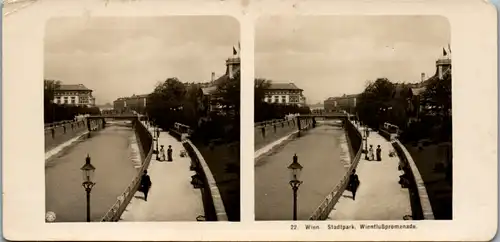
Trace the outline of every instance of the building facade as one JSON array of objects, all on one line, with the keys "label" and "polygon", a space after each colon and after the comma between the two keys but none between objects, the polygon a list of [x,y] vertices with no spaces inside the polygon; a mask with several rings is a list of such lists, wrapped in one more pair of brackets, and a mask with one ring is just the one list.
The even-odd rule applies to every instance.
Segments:
[{"label": "building facade", "polygon": [[306,102],[306,98],[303,95],[303,89],[298,88],[294,83],[275,83],[271,82],[269,87],[264,90],[264,102],[277,104],[290,105],[304,106]]},{"label": "building facade", "polygon": [[439,81],[444,80],[447,75],[451,75],[452,69],[452,64],[451,49],[448,48],[448,50],[443,49],[443,55],[436,60],[436,70],[433,76],[425,80],[425,73],[421,73],[421,81],[418,83],[410,84],[410,90],[408,91],[407,100],[408,104],[407,113],[409,116],[408,125],[414,122],[419,121],[421,112],[426,108],[430,108],[422,106],[422,93],[424,93],[428,84],[433,81]]},{"label": "building facade", "polygon": [[323,114],[325,112],[324,107],[324,105],[320,103],[315,104],[309,105],[309,107],[311,111],[311,113],[316,114]]},{"label": "building facade", "polygon": [[340,97],[331,97],[324,101],[324,108],[325,112],[336,112],[345,111],[350,113],[354,113],[357,103],[358,94],[348,95],[344,95]]},{"label": "building facade", "polygon": [[132,110],[142,114],[145,113],[146,108],[147,104],[147,98],[150,94],[136,95],[135,94],[130,97],[123,97],[119,98],[113,102],[113,109],[118,112],[123,112],[132,111]]},{"label": "building facade", "polygon": [[86,87],[82,84],[62,84],[54,90],[54,103],[59,104],[91,107],[95,106],[95,99],[92,95],[92,90]]},{"label": "building facade", "polygon": [[226,60],[226,69],[225,73],[221,76],[215,80],[215,74],[216,73],[212,72],[210,82],[205,83],[201,84],[202,88],[203,97],[199,102],[205,104],[200,106],[204,108],[204,110],[202,110],[208,114],[214,112],[224,115],[223,111],[224,107],[222,107],[219,101],[221,97],[217,89],[218,85],[226,81],[235,77],[240,71],[240,50],[238,44],[238,49],[233,48],[233,55]]}]

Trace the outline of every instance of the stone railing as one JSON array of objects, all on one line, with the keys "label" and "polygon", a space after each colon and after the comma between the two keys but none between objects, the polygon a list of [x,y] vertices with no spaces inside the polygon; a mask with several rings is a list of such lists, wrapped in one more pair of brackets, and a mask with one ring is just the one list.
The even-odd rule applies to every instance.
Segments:
[{"label": "stone railing", "polygon": [[183,145],[191,159],[191,169],[197,172],[197,176],[201,181],[201,189],[204,208],[205,218],[206,221],[229,221],[226,213],[224,204],[222,199],[216,182],[208,165],[204,159],[202,155],[193,143],[188,139],[183,140]]},{"label": "stone railing", "polygon": [[397,153],[400,160],[400,167],[404,172],[404,176],[408,179],[409,183],[410,202],[412,210],[412,220],[434,220],[434,215],[424,182],[416,165],[411,155],[404,146],[398,139],[393,139],[392,144],[394,148]]},{"label": "stone railing", "polygon": [[44,127],[45,129],[50,128],[56,127],[66,124],[75,122],[75,120],[63,120],[65,121],[61,121],[52,123],[48,123],[44,124]]},{"label": "stone railing", "polygon": [[351,152],[351,161],[352,161],[350,166],[341,180],[335,187],[326,197],[317,208],[310,217],[309,220],[326,220],[328,216],[333,209],[335,205],[347,187],[349,181],[349,177],[353,169],[356,169],[362,154],[362,135],[351,121],[345,121],[345,127],[347,135],[347,138],[351,151],[355,151],[357,153]]},{"label": "stone railing", "polygon": [[275,123],[279,123],[287,120],[283,119],[271,119],[273,120],[268,120],[254,123],[254,127],[261,126],[271,125]]},{"label": "stone railing", "polygon": [[84,134],[88,131],[89,127],[94,130],[102,129],[104,126],[102,120],[90,120],[89,123],[85,120],[78,121],[66,121],[54,123],[47,125],[44,130],[45,144],[45,152],[71,139]]},{"label": "stone railing", "polygon": [[173,127],[171,129],[170,127],[169,134],[171,135],[175,138],[180,141],[182,141],[187,138],[192,134],[192,132],[191,128],[187,125],[186,125],[179,123],[175,123]]},{"label": "stone railing", "polygon": [[136,134],[140,152],[141,154],[142,165],[137,171],[136,175],[130,184],[125,190],[117,199],[117,200],[111,207],[108,211],[100,220],[102,222],[114,222],[118,221],[132,198],[136,192],[138,190],[143,172],[148,169],[153,153],[153,139],[152,135],[144,124],[138,120],[134,120],[133,126]]},{"label": "stone railing", "polygon": [[[256,150],[257,150],[273,142],[290,134],[295,131],[297,131],[299,126],[297,125],[298,119],[297,118],[293,119],[287,120],[282,120],[278,122],[272,121],[266,123],[259,126],[254,126],[254,146]],[[308,127],[312,123],[312,119],[308,118],[301,118],[300,121],[301,122],[300,126],[301,128]]]}]

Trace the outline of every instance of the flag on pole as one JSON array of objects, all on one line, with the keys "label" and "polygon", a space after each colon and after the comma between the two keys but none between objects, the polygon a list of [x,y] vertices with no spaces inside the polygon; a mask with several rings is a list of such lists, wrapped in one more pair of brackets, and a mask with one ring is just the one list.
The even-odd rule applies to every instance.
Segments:
[{"label": "flag on pole", "polygon": [[443,50],[443,56],[446,56],[447,54],[447,53],[444,47]]},{"label": "flag on pole", "polygon": [[237,52],[234,46],[233,47],[233,55],[237,55]]},{"label": "flag on pole", "polygon": [[238,42],[238,50],[240,50],[241,52],[240,41],[238,41]]},{"label": "flag on pole", "polygon": [[448,45],[448,49],[450,54],[451,54],[451,48],[449,43]]}]

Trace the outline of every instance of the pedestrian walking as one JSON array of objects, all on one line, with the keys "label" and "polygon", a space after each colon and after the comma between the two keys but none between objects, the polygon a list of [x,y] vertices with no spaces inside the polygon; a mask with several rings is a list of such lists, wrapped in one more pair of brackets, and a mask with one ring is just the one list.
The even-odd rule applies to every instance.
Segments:
[{"label": "pedestrian walking", "polygon": [[369,151],[368,152],[369,156],[369,160],[374,160],[374,156],[373,145],[370,145]]},{"label": "pedestrian walking", "polygon": [[378,145],[376,151],[376,153],[377,161],[381,161],[381,149],[380,145]]},{"label": "pedestrian walking", "polygon": [[173,151],[170,144],[168,147],[167,153],[168,159],[168,161],[173,161],[172,157],[172,153]]},{"label": "pedestrian walking", "polygon": [[161,145],[160,152],[160,156],[161,156],[160,160],[163,161],[165,160],[165,154],[164,145]]},{"label": "pedestrian walking", "polygon": [[156,137],[158,138],[160,136],[160,132],[158,127],[156,130],[156,135],[157,133]]},{"label": "pedestrian walking", "polygon": [[148,174],[147,175],[147,170],[144,170],[144,172],[141,178],[140,185],[140,191],[143,192],[145,201],[147,201],[148,193],[152,184],[152,183]]},{"label": "pedestrian walking", "polygon": [[356,193],[358,188],[360,184],[360,182],[357,174],[355,169],[353,169],[351,174],[350,174],[348,187],[349,189],[352,193],[353,200],[355,200]]}]

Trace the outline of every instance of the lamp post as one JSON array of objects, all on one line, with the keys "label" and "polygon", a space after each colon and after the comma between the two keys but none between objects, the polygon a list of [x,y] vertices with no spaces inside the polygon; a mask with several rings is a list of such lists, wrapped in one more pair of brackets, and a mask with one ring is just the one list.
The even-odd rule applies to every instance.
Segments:
[{"label": "lamp post", "polygon": [[159,150],[158,146],[159,140],[158,131],[158,127],[155,127],[155,131],[154,132],[156,136],[156,153],[155,151],[156,155],[156,160],[158,161],[160,160],[159,155]]},{"label": "lamp post", "polygon": [[368,126],[365,126],[365,133],[364,137],[365,143],[365,159],[368,160],[369,160],[368,153],[368,137],[369,133]]},{"label": "lamp post", "polygon": [[288,166],[289,172],[290,170],[291,179],[289,183],[291,185],[293,192],[293,220],[297,220],[297,191],[299,187],[303,182],[299,180],[301,172],[303,168],[298,162],[298,158],[296,154],[294,154],[293,158],[293,162]]},{"label": "lamp post", "polygon": [[95,173],[95,168],[91,163],[91,159],[89,155],[87,155],[85,164],[81,167],[81,169],[83,177],[83,181],[82,185],[84,188],[86,192],[87,207],[86,212],[87,222],[90,222],[90,194],[92,189],[95,184],[93,181],[94,171]]}]

